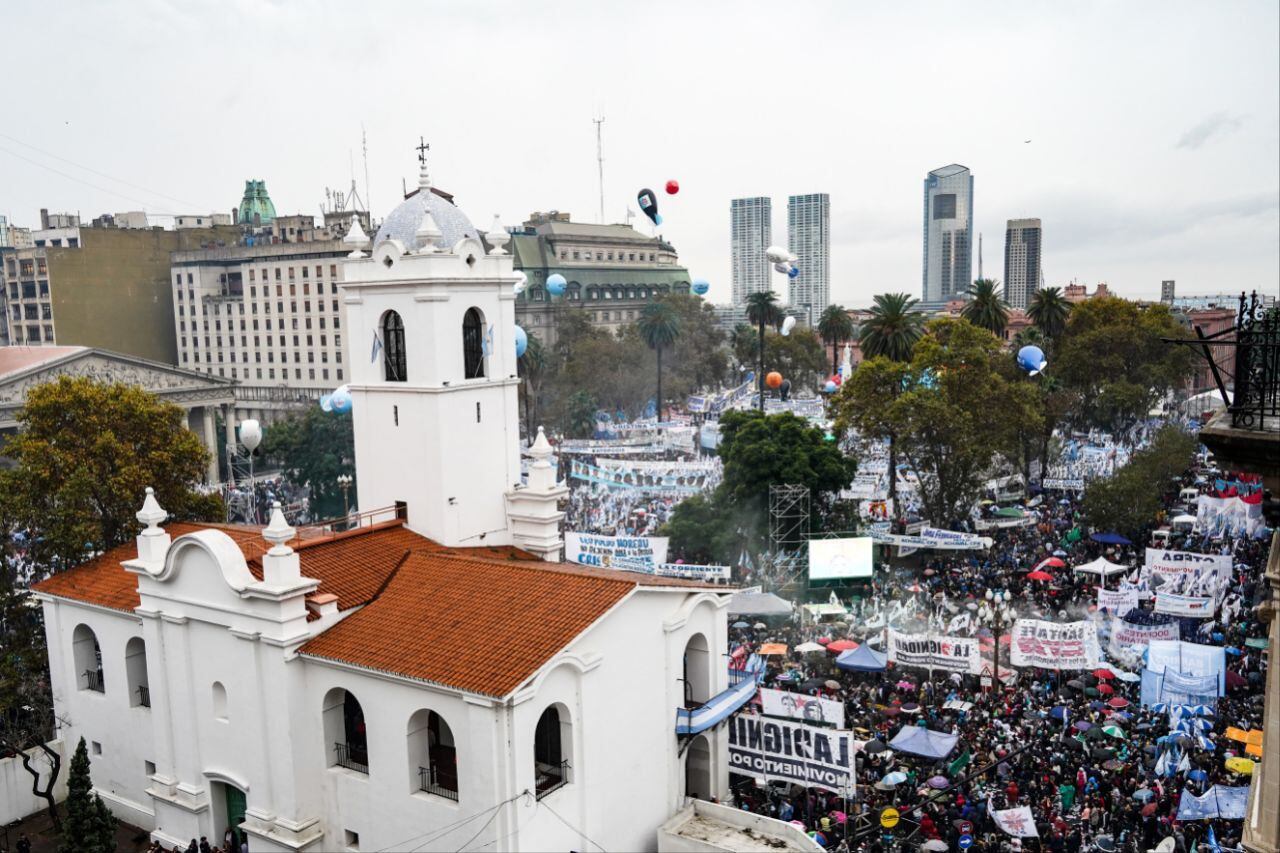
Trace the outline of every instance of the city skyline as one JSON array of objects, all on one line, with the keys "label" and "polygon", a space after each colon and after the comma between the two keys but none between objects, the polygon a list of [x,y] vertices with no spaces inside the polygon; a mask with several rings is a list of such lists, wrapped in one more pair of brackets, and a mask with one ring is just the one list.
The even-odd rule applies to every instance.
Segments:
[{"label": "city skyline", "polygon": [[[639,189],[679,180],[678,195],[661,195],[662,233],[695,275],[711,281],[710,301],[728,301],[731,270],[724,207],[731,198],[821,189],[832,195],[832,302],[861,306],[884,290],[920,293],[919,176],[942,163],[961,162],[983,178],[972,231],[999,235],[1008,219],[1034,215],[1053,225],[1052,252],[1044,258],[1046,285],[1106,281],[1121,295],[1156,299],[1162,280],[1175,279],[1186,292],[1272,288],[1280,276],[1280,164],[1280,76],[1269,61],[1280,16],[1274,4],[1258,2],[1207,20],[1192,3],[1021,10],[1017,15],[980,5],[945,32],[920,32],[905,10],[827,7],[817,28],[806,4],[760,17],[665,5],[550,17],[516,6],[503,11],[509,26],[491,27],[482,8],[440,7],[418,24],[416,6],[353,18],[335,3],[312,10],[248,4],[236,15],[161,5],[149,13],[125,7],[80,6],[59,35],[76,59],[53,67],[42,61],[38,35],[47,22],[33,6],[11,11],[12,52],[16,67],[40,64],[57,99],[38,99],[0,139],[0,212],[16,225],[33,225],[40,207],[94,214],[145,207],[150,213],[230,212],[247,178],[263,178],[282,213],[317,212],[326,186],[346,191],[353,177],[379,219],[395,207],[403,180],[414,183],[417,137],[427,136],[435,178],[478,223],[498,213],[510,224],[528,210],[556,208],[593,222],[600,207],[593,116],[603,115],[605,218],[622,222]],[[418,80],[413,50],[431,32],[434,68],[469,68],[468,98],[481,105],[522,73],[532,46],[574,43],[579,61],[542,63],[538,79],[571,97],[520,99],[497,110],[423,112],[404,108],[404,92],[366,86],[369,73],[392,79]],[[868,80],[877,68],[897,68],[892,86],[851,85],[849,98],[834,106],[817,90],[797,89],[765,66],[744,69],[732,59],[743,44],[764,42],[785,26],[806,35],[803,71],[813,78]],[[644,51],[657,39],[693,57],[703,88],[717,97],[653,97],[653,91],[681,92],[691,68],[659,64],[640,75],[616,57]],[[975,56],[962,79],[940,76],[954,40],[988,38],[995,25],[1013,54]],[[261,80],[293,75],[323,47],[333,47],[321,85],[263,88]],[[114,67],[119,80],[146,80],[147,98],[126,97],[124,82],[106,94],[82,86],[87,68]],[[253,111],[253,144],[228,146],[206,119]],[[974,99],[1018,103],[1017,115],[990,131],[974,132]],[[1036,76],[1009,80],[1008,65],[1052,63],[1076,68],[1046,88]],[[792,135],[768,118],[770,109],[811,116],[813,133]],[[477,59],[446,36],[485,29],[491,49]],[[210,68],[225,69],[225,84],[213,98],[191,95]],[[651,133],[658,124],[685,128],[678,136]],[[361,152],[362,124],[368,140],[368,184]],[[903,64],[905,45],[926,60]],[[254,47],[261,39],[279,47],[270,53]],[[324,129],[304,140],[298,128]],[[1203,62],[1174,61],[1193,52]],[[385,18],[403,23],[388,33]],[[1155,68],[1163,85],[1148,85]]]}]

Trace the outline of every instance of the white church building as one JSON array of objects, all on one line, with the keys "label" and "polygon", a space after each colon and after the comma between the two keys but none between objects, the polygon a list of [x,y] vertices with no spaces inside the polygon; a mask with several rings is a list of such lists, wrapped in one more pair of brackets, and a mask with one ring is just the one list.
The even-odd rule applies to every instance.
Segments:
[{"label": "white church building", "polygon": [[433,190],[424,165],[419,188],[387,217],[367,256],[357,248],[343,270],[361,524],[350,531],[290,528],[277,508],[267,529],[170,523],[153,495],[142,496],[138,539],[37,585],[46,623],[53,690],[65,742],[88,741],[95,787],[116,814],[170,846],[203,836],[220,845],[228,828],[244,835],[251,851],[558,850],[655,850],[658,829],[692,797],[727,796],[725,734],[712,730],[683,741],[675,735],[677,710],[727,689],[725,587],[559,563],[562,485],[556,483],[550,448],[539,431],[527,482],[522,482],[518,432],[513,270],[504,232],[490,234],[490,249],[449,197]]}]

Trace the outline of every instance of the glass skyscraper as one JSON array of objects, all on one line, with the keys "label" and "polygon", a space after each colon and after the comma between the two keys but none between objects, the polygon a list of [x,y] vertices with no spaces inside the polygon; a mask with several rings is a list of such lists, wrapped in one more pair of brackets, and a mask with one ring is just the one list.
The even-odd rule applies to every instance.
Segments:
[{"label": "glass skyscraper", "polygon": [[750,197],[731,200],[731,281],[733,305],[741,311],[748,294],[771,289],[770,277],[771,265],[764,254],[772,241],[771,218],[771,199],[767,197]]},{"label": "glass skyscraper", "polygon": [[808,305],[807,318],[813,324],[830,302],[829,254],[830,248],[829,195],[825,193],[790,196],[788,202],[788,250],[797,257],[798,276],[789,280],[789,304],[797,309]]},{"label": "glass skyscraper", "polygon": [[965,298],[972,281],[972,253],[973,177],[967,167],[954,164],[930,171],[924,182],[922,303],[938,306],[953,298]]},{"label": "glass skyscraper", "polygon": [[1006,234],[1004,270],[1004,296],[1010,308],[1026,310],[1039,286],[1041,279],[1041,220],[1036,218],[1008,220]]}]

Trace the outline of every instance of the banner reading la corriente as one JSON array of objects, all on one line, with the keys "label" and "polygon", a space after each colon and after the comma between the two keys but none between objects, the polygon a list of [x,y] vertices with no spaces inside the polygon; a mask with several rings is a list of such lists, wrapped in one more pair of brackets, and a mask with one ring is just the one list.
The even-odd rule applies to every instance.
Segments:
[{"label": "banner reading la corriente", "polygon": [[567,562],[606,568],[614,567],[615,562],[630,569],[639,566],[649,566],[650,570],[667,561],[668,537],[622,537],[571,532],[565,532],[565,553]]},{"label": "banner reading la corriente", "polygon": [[1095,624],[1088,621],[1058,623],[1029,619],[1017,619],[1011,637],[1011,661],[1014,666],[1033,666],[1047,669],[1062,670],[1095,669],[1098,665],[1100,653]]},{"label": "banner reading la corriente", "polygon": [[851,788],[850,770],[853,758],[854,744],[850,732],[812,727],[799,723],[742,714],[737,714],[729,720],[729,767],[732,772],[774,780],[784,780],[808,787],[818,787],[837,793]]},{"label": "banner reading la corriente", "polygon": [[977,674],[981,672],[980,648],[978,639],[952,637],[926,634],[903,634],[890,629],[888,633],[888,659],[900,666],[940,669],[955,672]]}]

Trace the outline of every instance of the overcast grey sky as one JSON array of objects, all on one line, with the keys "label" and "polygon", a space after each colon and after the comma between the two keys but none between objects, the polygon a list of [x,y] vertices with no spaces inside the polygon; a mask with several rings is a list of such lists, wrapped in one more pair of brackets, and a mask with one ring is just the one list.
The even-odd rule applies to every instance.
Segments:
[{"label": "overcast grey sky", "polygon": [[709,278],[715,302],[729,298],[729,200],[747,194],[774,197],[774,243],[785,244],[786,195],[822,191],[832,194],[832,299],[857,307],[881,291],[920,291],[922,180],[928,170],[954,162],[971,167],[987,274],[1001,277],[1005,220],[1036,215],[1043,220],[1046,284],[1107,281],[1124,296],[1155,297],[1161,279],[1174,278],[1181,294],[1280,288],[1280,6],[1275,0],[1087,2],[551,2],[275,3],[253,0],[207,4],[130,0],[76,4],[9,3],[4,10],[10,105],[0,129],[0,210],[21,224],[37,223],[37,210],[203,212],[237,205],[246,177],[264,178],[279,212],[318,212],[325,186],[346,188],[352,149],[361,190],[360,127],[367,128],[372,207],[379,218],[399,199],[402,178],[413,179],[418,134],[430,140],[432,176],[483,229],[497,212],[511,225],[533,210],[560,209],[594,222],[598,208],[593,113],[604,113],[606,215],[619,221],[639,188],[680,180],[679,196],[660,195],[665,234],[694,275]]}]

